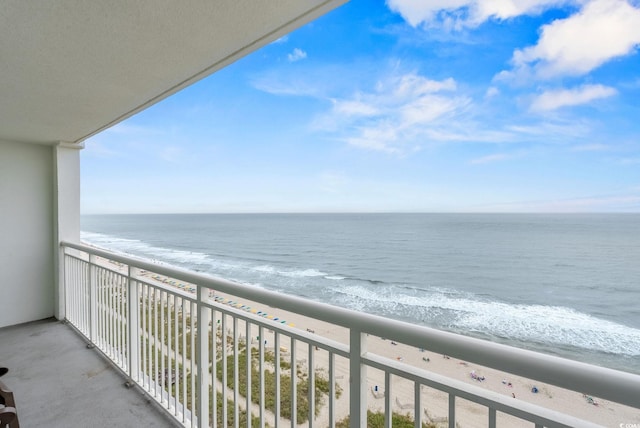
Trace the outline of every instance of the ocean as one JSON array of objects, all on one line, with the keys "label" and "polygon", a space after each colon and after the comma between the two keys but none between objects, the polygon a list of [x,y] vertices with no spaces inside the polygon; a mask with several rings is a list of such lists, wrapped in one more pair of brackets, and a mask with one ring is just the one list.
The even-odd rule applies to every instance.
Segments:
[{"label": "ocean", "polygon": [[91,244],[119,252],[147,258],[259,287],[378,315],[640,374],[640,214],[175,214],[152,215],[87,215],[82,217],[82,240]]}]

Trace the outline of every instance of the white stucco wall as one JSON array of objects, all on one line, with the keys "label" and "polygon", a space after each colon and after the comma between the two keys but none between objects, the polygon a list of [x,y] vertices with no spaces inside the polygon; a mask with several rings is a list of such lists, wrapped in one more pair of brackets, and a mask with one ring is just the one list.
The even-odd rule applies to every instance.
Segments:
[{"label": "white stucco wall", "polygon": [[54,315],[55,272],[54,267],[54,148],[48,146],[0,141],[0,327],[46,318]]}]

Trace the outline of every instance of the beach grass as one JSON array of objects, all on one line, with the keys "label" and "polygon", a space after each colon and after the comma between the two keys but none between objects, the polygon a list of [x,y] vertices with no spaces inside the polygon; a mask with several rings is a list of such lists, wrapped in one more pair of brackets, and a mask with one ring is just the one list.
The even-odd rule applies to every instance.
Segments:
[{"label": "beach grass", "polygon": [[[222,398],[221,394],[216,394],[216,422],[215,426],[223,426],[222,402]],[[236,426],[234,416],[234,404],[232,400],[227,400],[227,426]],[[246,410],[239,409],[238,418],[238,426],[247,426],[247,419],[249,415]],[[213,393],[211,385],[209,388],[209,397],[210,419],[211,421],[213,418]],[[261,426],[259,418],[251,414],[251,427],[257,428]],[[264,427],[269,428],[268,423]]]},{"label": "beach grass", "polygon": [[[304,423],[308,421],[310,407],[308,398],[310,385],[310,381],[307,373],[298,370],[296,374],[296,419],[298,423]],[[291,365],[289,361],[280,366],[286,369],[280,376],[281,417],[292,419],[292,393]],[[329,382],[320,370],[316,370],[314,382],[315,391],[314,416],[318,415],[326,397],[329,393]],[[274,371],[266,369],[264,373],[265,395],[265,408],[274,413],[276,409],[276,376]],[[259,351],[253,347],[251,351],[251,397],[253,403],[259,404],[259,386],[260,372],[258,366]],[[233,389],[234,385],[234,356],[230,354],[227,358],[227,376],[226,383],[227,387]],[[247,397],[247,370],[238,370],[239,395]],[[243,368],[247,367],[247,347],[243,345],[238,354],[238,365]],[[264,360],[275,363],[275,357],[273,351],[266,351]],[[222,364],[217,364],[216,373],[218,379],[222,381]],[[338,399],[341,394],[342,389],[336,383],[336,395]]]},{"label": "beach grass", "polygon": [[[399,413],[393,412],[392,415],[392,426],[395,428],[412,428],[416,425],[414,419],[408,414],[404,415]],[[374,412],[369,410],[367,413],[367,428],[385,428],[385,414],[382,412]],[[350,418],[346,416],[346,418],[336,423],[336,428],[349,428]],[[431,423],[422,423],[422,428],[438,428],[437,424]]]}]

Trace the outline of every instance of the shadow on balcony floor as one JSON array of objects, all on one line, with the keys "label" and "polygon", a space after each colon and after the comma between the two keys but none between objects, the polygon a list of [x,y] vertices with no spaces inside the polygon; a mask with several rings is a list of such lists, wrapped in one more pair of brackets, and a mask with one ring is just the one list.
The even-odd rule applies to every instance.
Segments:
[{"label": "shadow on balcony floor", "polygon": [[136,388],[127,389],[124,385],[125,378],[96,350],[87,348],[82,338],[69,327],[53,319],[34,322],[0,329],[0,366],[7,366],[10,371],[1,380],[14,391],[21,427],[138,427],[172,427],[179,426],[166,416]]}]

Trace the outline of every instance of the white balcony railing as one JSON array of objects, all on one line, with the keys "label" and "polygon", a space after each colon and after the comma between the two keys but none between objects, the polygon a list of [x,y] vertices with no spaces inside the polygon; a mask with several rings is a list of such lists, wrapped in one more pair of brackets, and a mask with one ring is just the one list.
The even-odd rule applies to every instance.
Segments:
[{"label": "white balcony railing", "polygon": [[[116,254],[80,244],[64,243],[62,247],[66,317],[73,326],[183,425],[192,427],[225,426],[333,426],[348,414],[350,427],[366,426],[367,411],[374,400],[384,413],[385,426],[391,427],[392,413],[399,408],[421,428],[423,422],[454,427],[460,420],[459,402],[467,401],[484,410],[480,426],[514,426],[516,420],[524,426],[583,427],[598,425],[568,414],[513,398],[461,380],[450,378],[383,356],[374,349],[373,338],[381,338],[480,365],[635,408],[640,410],[640,376],[585,364],[340,308],[247,286],[185,270]],[[313,322],[330,324],[344,329],[345,343],[315,333],[314,329],[298,328],[239,302],[250,301],[307,317]],[[435,418],[428,410],[431,403],[425,399],[425,388],[443,396],[448,408],[445,417]],[[377,372],[382,380],[378,392],[371,390],[368,380],[372,372]],[[413,402],[401,403],[398,398],[399,388],[408,389]]]}]

